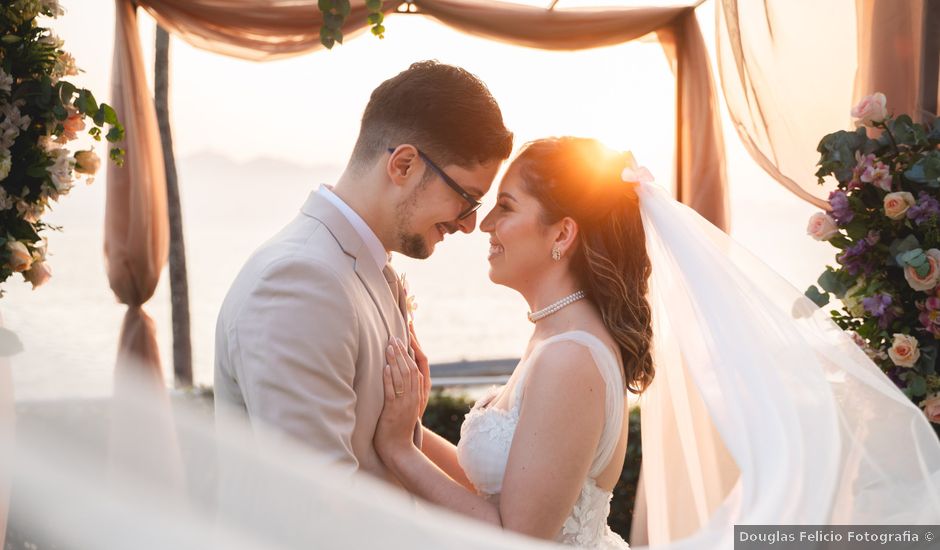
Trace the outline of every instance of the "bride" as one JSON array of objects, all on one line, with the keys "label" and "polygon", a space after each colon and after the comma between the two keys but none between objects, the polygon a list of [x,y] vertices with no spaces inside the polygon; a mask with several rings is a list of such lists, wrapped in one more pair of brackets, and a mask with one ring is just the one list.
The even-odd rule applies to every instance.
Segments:
[{"label": "bride", "polygon": [[523,357],[507,384],[484,395],[467,415],[457,447],[426,429],[421,450],[412,443],[411,430],[428,397],[418,369],[400,341],[390,342],[384,376],[386,399],[374,440],[379,456],[408,490],[429,501],[486,522],[535,537],[586,547],[627,548],[627,544],[606,525],[612,493],[623,467],[627,443],[626,391],[641,393],[653,380],[651,309],[646,296],[651,267],[645,249],[635,181],[621,181],[628,158],[586,138],[543,139],[527,145],[509,167],[499,187],[496,207],[481,222],[481,230],[490,235],[490,279],[520,292],[529,304],[534,330]]},{"label": "bride", "polygon": [[[646,526],[651,544],[672,543],[674,548],[732,547],[731,525],[792,524],[930,524],[940,521],[940,445],[923,415],[826,314],[760,261],[690,209],[670,199],[632,159],[588,139],[560,138],[530,142],[510,165],[499,188],[498,203],[480,225],[491,236],[490,279],[520,292],[529,303],[534,330],[522,359],[507,384],[488,393],[467,413],[457,447],[426,430],[421,450],[412,443],[412,428],[428,397],[418,368],[400,342],[390,342],[384,376],[385,405],[374,439],[378,454],[406,489],[425,500],[492,525],[544,539],[591,548],[627,548],[627,544],[607,526],[612,491],[623,466],[627,434],[625,392],[642,393]],[[415,361],[427,362],[418,346]]]}]

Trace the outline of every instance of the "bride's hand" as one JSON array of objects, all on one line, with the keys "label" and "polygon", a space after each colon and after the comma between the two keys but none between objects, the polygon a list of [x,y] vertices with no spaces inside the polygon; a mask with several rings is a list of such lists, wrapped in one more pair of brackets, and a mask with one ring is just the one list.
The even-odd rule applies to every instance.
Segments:
[{"label": "bride's hand", "polygon": [[374,443],[376,450],[383,460],[389,460],[396,452],[414,446],[413,437],[416,424],[425,402],[425,395],[423,378],[415,361],[410,358],[403,343],[392,337],[386,350],[387,365],[384,367],[383,378],[385,397],[383,409],[375,430]]},{"label": "bride's hand", "polygon": [[422,392],[421,406],[419,412],[419,419],[424,417],[423,416],[428,404],[432,383],[429,367],[428,359],[422,348],[416,336],[413,323],[409,323],[409,328],[411,344],[418,370],[422,377]]}]

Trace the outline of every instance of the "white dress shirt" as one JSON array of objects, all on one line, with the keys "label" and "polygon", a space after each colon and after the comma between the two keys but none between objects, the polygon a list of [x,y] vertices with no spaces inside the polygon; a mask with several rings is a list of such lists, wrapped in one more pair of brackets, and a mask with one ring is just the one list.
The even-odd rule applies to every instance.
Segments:
[{"label": "white dress shirt", "polygon": [[360,215],[354,211],[351,207],[332,191],[332,187],[323,183],[319,188],[318,193],[325,198],[338,209],[349,222],[364,242],[380,271],[383,270],[386,265],[390,260],[390,256],[375,233]]}]

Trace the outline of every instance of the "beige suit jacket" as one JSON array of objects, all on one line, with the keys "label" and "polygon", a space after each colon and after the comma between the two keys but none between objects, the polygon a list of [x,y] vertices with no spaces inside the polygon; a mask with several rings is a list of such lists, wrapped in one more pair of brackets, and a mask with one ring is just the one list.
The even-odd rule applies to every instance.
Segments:
[{"label": "beige suit jacket", "polygon": [[253,426],[264,425],[316,449],[329,461],[352,473],[361,470],[395,483],[376,453],[372,441],[384,398],[382,371],[386,363],[384,350],[391,335],[408,342],[405,322],[388,283],[358,233],[339,210],[322,196],[312,192],[298,217],[252,255],[235,280],[221,307],[216,329],[215,386],[216,411],[245,413]]}]

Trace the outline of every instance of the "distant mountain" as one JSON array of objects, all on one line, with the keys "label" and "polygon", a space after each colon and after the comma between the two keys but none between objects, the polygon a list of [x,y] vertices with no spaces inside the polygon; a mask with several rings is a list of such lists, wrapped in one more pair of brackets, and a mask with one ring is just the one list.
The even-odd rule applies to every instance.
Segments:
[{"label": "distant mountain", "polygon": [[237,185],[250,185],[283,183],[288,186],[301,185],[314,190],[320,183],[331,183],[339,177],[344,167],[344,160],[333,163],[322,162],[309,164],[268,157],[262,157],[245,160],[235,160],[217,152],[203,151],[183,158],[179,164],[180,185],[184,186],[189,184],[188,180],[198,180],[201,184],[210,186],[214,183],[226,186]]}]

